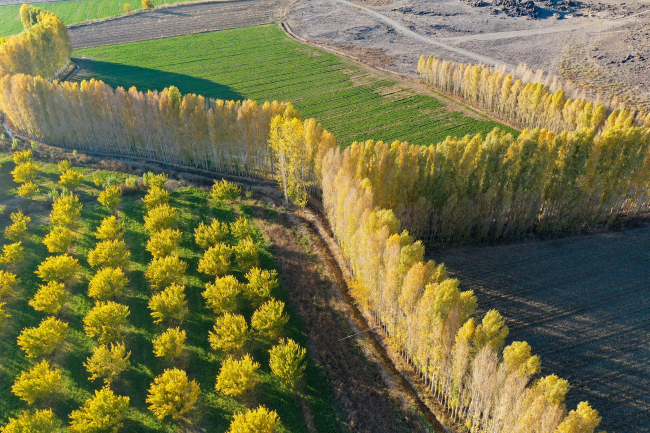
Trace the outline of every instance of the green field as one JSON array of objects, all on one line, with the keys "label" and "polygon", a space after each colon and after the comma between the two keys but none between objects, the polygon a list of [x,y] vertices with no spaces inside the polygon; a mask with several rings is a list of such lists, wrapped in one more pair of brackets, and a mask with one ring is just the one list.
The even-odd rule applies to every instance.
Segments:
[{"label": "green field", "polygon": [[[88,21],[124,14],[124,4],[129,3],[133,11],[143,8],[140,0],[80,0],[78,1],[60,1],[44,4],[34,4],[34,6],[46,11],[53,12],[67,25],[77,24]],[[0,37],[6,37],[21,32],[23,29],[20,19],[19,14],[20,5],[0,6]],[[170,4],[187,2],[193,0],[152,0],[155,7],[165,4]]]},{"label": "green field", "polygon": [[[192,431],[225,432],[234,413],[260,404],[277,411],[283,424],[282,432],[302,433],[308,430],[297,394],[289,390],[270,374],[268,350],[272,343],[255,336],[244,348],[261,366],[260,382],[253,392],[237,398],[231,398],[215,391],[215,379],[225,355],[209,349],[207,332],[212,329],[216,315],[206,308],[201,293],[208,278],[197,271],[198,260],[202,253],[194,243],[193,230],[199,223],[213,217],[230,223],[240,216],[249,216],[258,225],[266,223],[252,215],[254,206],[265,206],[253,200],[242,198],[232,205],[210,205],[208,192],[194,187],[181,185],[171,195],[170,204],[181,211],[180,228],[183,233],[179,255],[189,265],[185,277],[190,316],[181,326],[188,334],[186,353],[174,363],[200,384],[201,392],[197,407],[191,415]],[[39,263],[50,254],[41,241],[53,226],[49,221],[50,200],[45,193],[55,187],[59,177],[56,165],[37,162],[43,168],[36,181],[42,193],[33,200],[19,201],[10,172],[15,166],[10,155],[0,153],[0,219],[0,233],[9,224],[8,207],[18,206],[31,218],[23,245],[25,249],[25,260],[10,270],[21,278],[17,291],[8,299],[6,309],[11,315],[0,331],[0,426],[30,407],[11,392],[14,379],[20,372],[31,368],[36,361],[26,358],[15,341],[23,328],[37,326],[45,314],[34,310],[28,303],[42,283],[34,273]],[[153,355],[152,339],[165,330],[164,326],[154,324],[147,305],[151,293],[144,279],[144,272],[152,257],[144,248],[148,236],[143,224],[144,209],[142,201],[145,191],[141,189],[123,197],[120,216],[127,229],[125,239],[132,256],[127,272],[130,282],[125,293],[117,300],[130,308],[129,327],[125,340],[127,350],[131,352],[131,366],[111,387],[116,394],[130,396],[130,407],[122,432],[168,432],[179,431],[170,420],[159,421],[149,411],[145,402],[148,388],[154,377],[173,365]],[[82,319],[92,307],[92,301],[86,294],[89,279],[95,272],[86,261],[87,254],[97,241],[92,233],[102,219],[111,213],[97,202],[98,189],[91,180],[93,176],[105,177],[113,175],[119,182],[126,174],[79,168],[86,176],[77,194],[83,202],[83,222],[71,253],[82,265],[81,277],[68,288],[72,298],[56,316],[69,324],[70,333],[48,360],[63,370],[63,384],[58,391],[35,404],[36,408],[52,408],[58,419],[67,424],[70,412],[80,407],[98,389],[102,388],[101,380],[91,382],[83,365],[96,343],[84,334]],[[301,393],[313,417],[313,425],[321,432],[346,431],[340,424],[331,389],[319,370],[309,359]],[[285,302],[290,319],[283,333],[305,347],[308,339],[301,329],[299,314],[291,309],[285,290],[279,287],[272,296]],[[256,231],[255,238],[263,244],[260,259],[262,269],[275,269],[274,259],[260,233]],[[239,310],[250,324],[252,309],[242,300]],[[242,281],[243,272],[233,265],[230,272]],[[2,245],[11,242],[3,238]]]},{"label": "green field", "polygon": [[165,86],[175,85],[184,93],[195,93],[218,99],[253,99],[259,101],[275,100],[290,101],[299,109],[303,118],[314,117],[335,134],[340,144],[346,146],[355,140],[373,139],[386,141],[401,140],[416,144],[432,144],[443,140],[448,136],[461,136],[479,132],[486,133],[501,124],[490,120],[478,120],[447,109],[444,100],[421,94],[404,84],[388,79],[381,79],[377,75],[359,67],[353,62],[292,40],[276,25],[263,26],[78,50],[73,54],[83,68],[72,78],[79,81],[92,78],[100,79],[114,86],[162,90]]}]

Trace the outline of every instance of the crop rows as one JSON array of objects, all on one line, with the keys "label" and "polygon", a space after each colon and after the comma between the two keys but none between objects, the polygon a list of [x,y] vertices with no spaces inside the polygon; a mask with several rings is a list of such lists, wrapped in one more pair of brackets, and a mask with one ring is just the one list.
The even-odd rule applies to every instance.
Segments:
[{"label": "crop rows", "polygon": [[340,144],[347,145],[353,141],[371,139],[408,141],[413,144],[430,144],[444,140],[449,135],[462,135],[479,132],[486,133],[500,124],[489,120],[479,120],[446,110],[442,102],[432,97],[418,94],[415,90],[391,80],[386,80],[367,72],[349,61],[291,40],[276,26],[261,26],[233,30],[93,48],[75,51],[75,57],[92,57],[94,60],[80,59],[82,70],[75,76],[75,80],[98,78],[114,86],[161,90],[165,87],[175,85],[184,93],[196,93],[208,97],[227,99],[279,100],[292,102],[300,111],[303,118],[314,117],[336,136]]}]

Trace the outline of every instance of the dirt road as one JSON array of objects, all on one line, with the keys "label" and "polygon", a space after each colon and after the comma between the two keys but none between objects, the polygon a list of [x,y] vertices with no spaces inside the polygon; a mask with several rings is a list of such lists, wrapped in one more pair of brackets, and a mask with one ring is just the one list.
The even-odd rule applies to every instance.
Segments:
[{"label": "dirt road", "polygon": [[599,429],[612,433],[650,433],[650,248],[650,227],[554,240],[488,247],[449,248],[433,254],[433,258],[444,262],[453,276],[459,278],[464,289],[475,289],[481,310],[496,308],[505,316],[511,331],[508,341],[529,341],[535,353],[541,356],[544,375],[555,373],[569,380],[571,387],[568,397],[569,407],[574,408],[578,401],[587,400],[600,411],[603,421]]},{"label": "dirt road", "polygon": [[104,21],[69,27],[71,42],[74,49],[169,37],[204,32],[260,25],[281,21],[285,17],[289,0],[235,0],[223,2],[207,2],[182,4],[177,6],[163,7],[151,11],[122,16]]}]

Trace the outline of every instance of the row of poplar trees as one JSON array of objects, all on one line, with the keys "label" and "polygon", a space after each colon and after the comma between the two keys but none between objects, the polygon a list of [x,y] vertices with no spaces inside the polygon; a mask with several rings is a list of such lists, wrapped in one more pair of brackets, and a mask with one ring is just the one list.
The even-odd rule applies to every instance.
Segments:
[{"label": "row of poplar trees", "polygon": [[0,76],[8,74],[26,74],[48,78],[53,78],[70,64],[71,45],[66,26],[57,16],[25,4],[21,7],[20,12],[21,19],[24,29],[21,33],[8,38],[0,38]]},{"label": "row of poplar trees", "polygon": [[[604,126],[608,113],[605,105],[581,98],[572,99],[566,97],[566,93],[561,87],[554,92],[550,92],[550,86],[539,82],[526,82],[500,68],[492,68],[482,64],[471,64],[457,63],[432,57],[421,56],[418,65],[418,72],[427,83],[436,89],[463,99],[468,104],[485,110],[502,120],[520,128],[535,128],[540,127],[559,132],[566,130],[574,130],[581,127],[590,127],[598,130]],[[650,126],[650,113],[635,112],[634,117],[636,123]]]}]

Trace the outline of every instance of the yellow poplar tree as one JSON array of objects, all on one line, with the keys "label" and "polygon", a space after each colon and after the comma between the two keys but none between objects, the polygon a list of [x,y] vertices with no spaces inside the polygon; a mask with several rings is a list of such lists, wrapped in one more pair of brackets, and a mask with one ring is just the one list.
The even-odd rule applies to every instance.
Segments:
[{"label": "yellow poplar tree", "polygon": [[262,406],[257,408],[257,409],[235,414],[231,423],[228,433],[275,433],[281,425],[280,419],[275,411],[269,410]]},{"label": "yellow poplar tree", "polygon": [[290,339],[282,339],[279,344],[270,349],[270,365],[272,374],[280,378],[290,389],[294,389],[300,380],[306,367],[304,361],[306,354],[306,350],[302,348],[294,341]]},{"label": "yellow poplar tree", "polygon": [[279,286],[277,279],[277,272],[274,270],[262,270],[258,268],[252,268],[245,276],[249,283],[244,286],[244,294],[254,306],[260,305],[263,302],[271,297],[271,292]]},{"label": "yellow poplar tree", "polygon": [[153,340],[154,352],[155,356],[170,359],[178,358],[182,353],[185,347],[186,333],[185,331],[178,328],[170,328],[157,337]]},{"label": "yellow poplar tree", "polygon": [[218,374],[215,388],[219,391],[229,396],[236,396],[240,395],[253,387],[258,380],[257,371],[260,367],[259,363],[254,362],[247,353],[241,360],[237,360],[230,356],[224,361]]},{"label": "yellow poplar tree", "polygon": [[181,324],[189,312],[183,286],[176,284],[172,284],[161,292],[153,294],[150,299],[148,305],[152,311],[151,314],[154,319],[154,323],[160,323],[166,320],[173,319]]},{"label": "yellow poplar tree", "polygon": [[105,385],[110,385],[115,378],[121,373],[129,368],[130,364],[129,359],[131,352],[127,353],[123,342],[119,343],[111,344],[109,348],[107,345],[101,345],[94,348],[92,356],[88,358],[84,365],[90,375],[90,380],[103,379]]},{"label": "yellow poplar tree", "polygon": [[284,194],[286,203],[291,202],[299,206],[306,206],[310,181],[306,177],[310,166],[309,155],[306,151],[304,126],[300,119],[294,118],[289,119],[281,116],[277,116],[272,119],[271,123],[268,143],[274,154],[278,171],[276,175],[279,184]]},{"label": "yellow poplar tree", "polygon": [[43,360],[34,366],[31,370],[22,372],[15,380],[11,390],[16,396],[30,404],[54,392],[58,387],[62,378],[61,370],[51,367],[48,361]]},{"label": "yellow poplar tree", "polygon": [[130,398],[125,396],[116,396],[111,389],[106,386],[100,390],[96,391],[93,397],[87,400],[84,406],[77,410],[72,411],[70,415],[70,425],[67,430],[72,433],[116,432],[120,427],[128,409]]},{"label": "yellow poplar tree", "polygon": [[25,352],[27,357],[34,358],[43,355],[48,355],[54,352],[59,343],[66,337],[68,330],[68,324],[52,317],[50,317],[42,320],[38,327],[25,328],[18,337],[17,342],[21,349]]},{"label": "yellow poplar tree", "polygon": [[33,307],[37,311],[42,311],[49,314],[56,314],[68,300],[69,296],[64,284],[54,281],[50,281],[45,285],[41,285],[39,289],[32,299],[29,301],[29,305]]},{"label": "yellow poplar tree", "polygon": [[150,387],[146,401],[149,405],[149,408],[157,418],[162,420],[169,416],[174,420],[179,420],[194,407],[200,392],[198,383],[194,380],[188,380],[186,372],[178,369],[166,369],[164,373],[156,377]]}]

